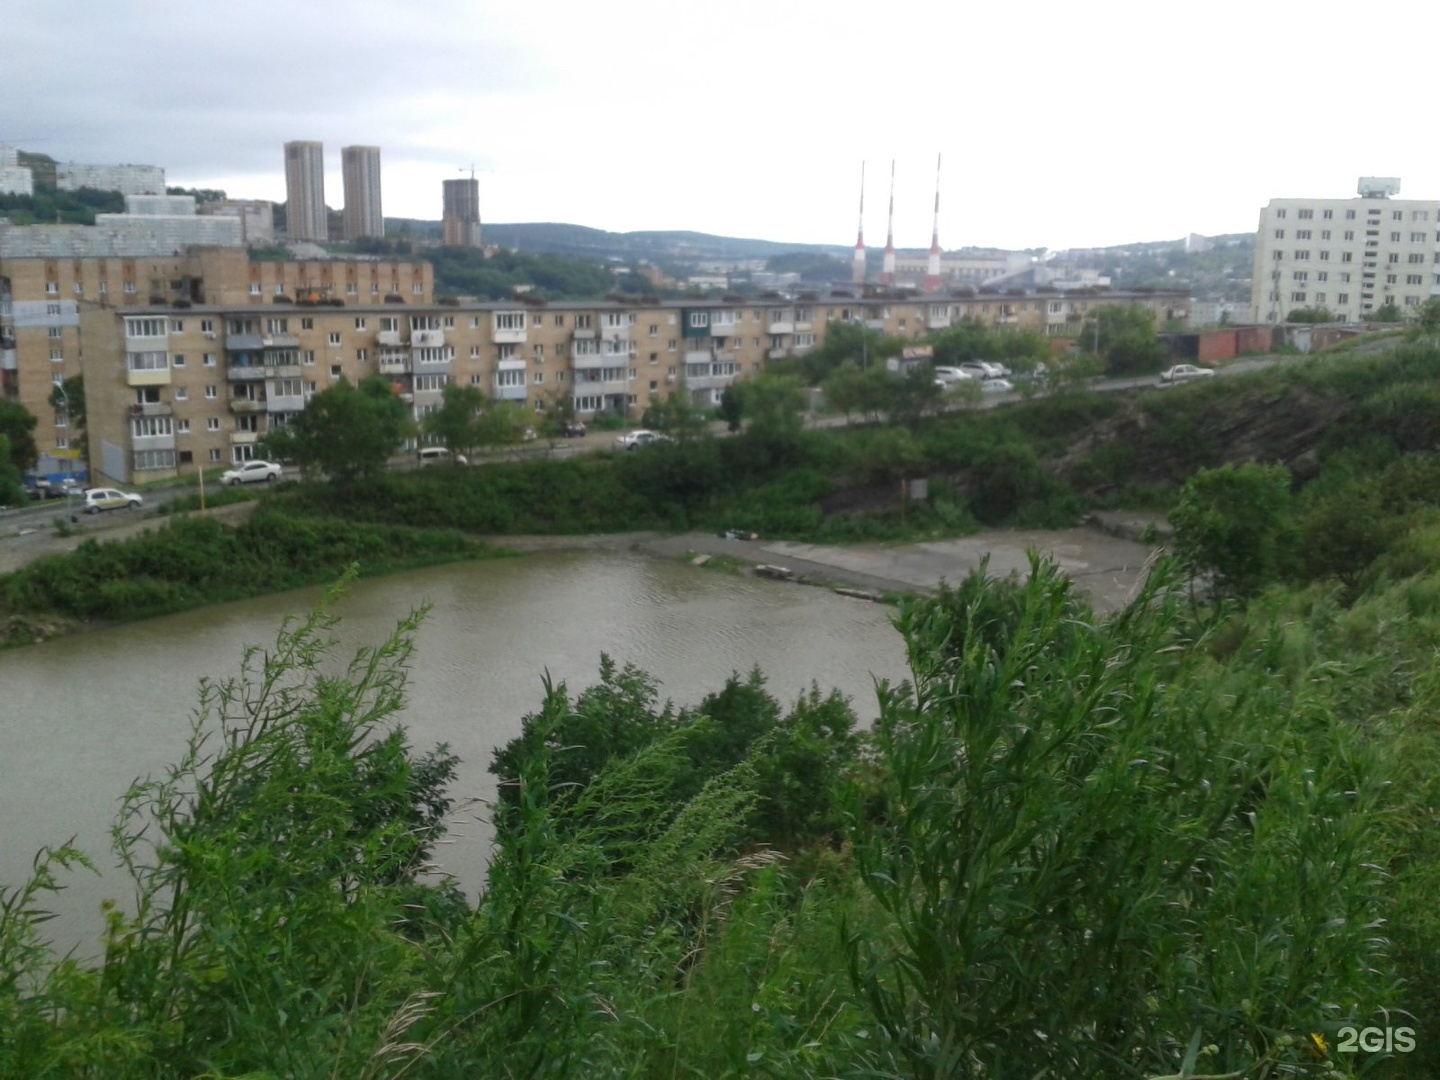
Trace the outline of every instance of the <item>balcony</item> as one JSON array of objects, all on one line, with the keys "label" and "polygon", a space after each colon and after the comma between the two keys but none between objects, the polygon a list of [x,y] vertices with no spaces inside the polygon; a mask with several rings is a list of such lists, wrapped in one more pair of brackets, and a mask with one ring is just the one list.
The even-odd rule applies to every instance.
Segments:
[{"label": "balcony", "polygon": [[225,338],[225,350],[235,352],[241,351],[258,352],[264,348],[264,340],[259,334],[243,333],[241,334],[227,334]]},{"label": "balcony", "polygon": [[378,372],[383,375],[398,375],[410,373],[412,367],[410,354],[406,352],[398,355],[381,353],[378,363]]},{"label": "balcony", "polygon": [[527,399],[527,386],[523,385],[509,385],[505,386],[495,385],[494,390],[494,395],[498,400],[523,401]]},{"label": "balcony", "polygon": [[171,384],[171,369],[167,366],[159,369],[150,368],[144,369],[127,369],[126,376],[126,386],[133,387],[164,386]]},{"label": "balcony", "polygon": [[146,417],[169,416],[174,412],[170,403],[156,402],[133,403],[129,408],[129,415],[133,417]]},{"label": "balcony", "polygon": [[596,331],[592,328],[577,328],[573,330],[573,338],[577,340],[594,340],[597,335]]},{"label": "balcony", "polygon": [[16,350],[12,349],[4,349],[0,351],[0,370],[13,371],[18,370],[18,360]]},{"label": "balcony", "polygon": [[236,365],[227,365],[226,376],[229,381],[263,380],[266,376],[266,368],[260,364],[250,364]]},{"label": "balcony", "polygon": [[414,390],[411,399],[415,405],[420,406],[440,405],[443,401],[443,389],[437,388],[436,389]]},{"label": "balcony", "polygon": [[282,333],[280,334],[266,334],[262,339],[262,347],[266,349],[299,349],[299,338],[295,335]]},{"label": "balcony", "polygon": [[684,361],[687,365],[696,364],[709,364],[712,359],[712,352],[708,348],[703,350],[689,350],[684,353]]},{"label": "balcony", "polygon": [[766,360],[778,360],[786,358],[790,355],[790,349],[782,347],[769,349],[766,354]]},{"label": "balcony", "polygon": [[247,414],[255,414],[264,410],[265,399],[243,398],[232,398],[229,402],[229,409],[232,414],[242,415]]},{"label": "balcony", "polygon": [[795,332],[796,323],[789,321],[776,321],[769,324],[767,332],[771,335],[791,334]]},{"label": "balcony", "polygon": [[132,436],[131,443],[131,449],[135,451],[160,450],[175,450],[175,435],[171,434],[142,436]]},{"label": "balcony", "polygon": [[606,326],[601,329],[600,334],[601,339],[609,341],[616,340],[629,341],[630,328],[627,324],[618,326]]},{"label": "balcony", "polygon": [[597,353],[572,356],[572,367],[575,371],[596,369],[608,366],[613,366],[621,359],[617,357],[608,357]]},{"label": "balcony", "polygon": [[280,364],[267,364],[264,368],[264,377],[268,379],[281,378],[299,378],[302,373],[302,366],[297,362]]},{"label": "balcony", "polygon": [[505,328],[495,327],[492,333],[492,341],[496,344],[523,344],[527,340],[525,328],[523,324],[518,328]]},{"label": "balcony", "polygon": [[934,330],[945,329],[951,327],[951,318],[948,312],[942,315],[931,314],[925,319],[925,324],[928,329]]},{"label": "balcony", "polygon": [[233,445],[240,445],[253,444],[257,442],[259,438],[259,433],[255,431],[236,431],[231,433],[230,440]]},{"label": "balcony", "polygon": [[444,357],[439,359],[431,358],[424,358],[417,354],[412,354],[412,369],[414,374],[419,375],[428,374],[449,375],[452,369],[453,357],[447,352]]},{"label": "balcony", "polygon": [[403,332],[399,330],[380,330],[377,335],[377,344],[383,348],[400,346],[405,344]]},{"label": "balcony", "polygon": [[445,344],[444,330],[426,329],[428,330],[412,330],[410,344],[412,348],[443,348]]},{"label": "balcony", "polygon": [[813,328],[813,323],[805,320],[798,320],[793,325],[795,332],[800,333],[811,332]]},{"label": "balcony", "polygon": [[263,403],[267,413],[298,412],[305,408],[306,400],[303,394],[286,394],[270,393]]},{"label": "balcony", "polygon": [[712,321],[710,328],[710,334],[712,338],[717,338],[735,336],[742,332],[740,322],[738,320],[729,322],[719,323]]}]

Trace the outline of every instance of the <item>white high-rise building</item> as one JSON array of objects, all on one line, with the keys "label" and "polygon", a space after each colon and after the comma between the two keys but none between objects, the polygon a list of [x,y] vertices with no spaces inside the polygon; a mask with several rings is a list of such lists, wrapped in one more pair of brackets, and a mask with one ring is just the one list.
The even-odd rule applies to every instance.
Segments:
[{"label": "white high-rise building", "polygon": [[353,240],[363,237],[384,237],[384,228],[381,195],[380,147],[372,146],[352,146],[342,148],[342,168],[344,191],[343,219],[346,240]]},{"label": "white high-rise building", "polygon": [[1432,296],[1440,296],[1440,200],[1401,200],[1393,197],[1401,189],[1398,178],[1360,178],[1357,197],[1346,199],[1275,199],[1262,209],[1256,241],[1250,316],[1257,323],[1283,322],[1292,310],[1324,308],[1344,322],[1363,322],[1389,302],[1404,311],[1418,307]]},{"label": "white high-rise building", "polygon": [[290,239],[324,242],[328,239],[328,225],[324,191],[323,143],[316,141],[294,141],[284,144],[287,200],[287,234]]}]

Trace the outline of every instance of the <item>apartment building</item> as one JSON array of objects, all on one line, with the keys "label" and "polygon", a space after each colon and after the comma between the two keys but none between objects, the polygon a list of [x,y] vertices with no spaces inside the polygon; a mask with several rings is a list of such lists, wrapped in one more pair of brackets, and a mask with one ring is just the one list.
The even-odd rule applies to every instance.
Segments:
[{"label": "apartment building", "polygon": [[342,170],[344,194],[343,222],[346,240],[354,240],[364,237],[383,238],[384,232],[381,192],[380,148],[375,146],[351,146],[342,148]]},{"label": "apartment building", "polygon": [[1151,308],[1160,323],[1188,316],[1186,296],[1160,292],[980,293],[943,297],[848,291],[759,299],[466,303],[434,299],[430,264],[389,260],[250,262],[242,250],[203,249],[168,258],[0,259],[0,391],[39,417],[36,439],[42,453],[71,450],[68,418],[49,408],[50,388],[71,374],[85,374],[91,469],[111,481],[126,484],[249,459],[263,435],[290,422],[314,394],[343,379],[383,376],[419,419],[439,405],[445,384],[461,383],[541,413],[567,401],[582,417],[613,410],[633,416],[682,388],[701,406],[717,405],[726,387],[774,362],[821,345],[829,325],[860,322],[894,337],[919,338],[972,317],[992,326],[1074,335],[1088,311],[1103,304],[1138,303]]},{"label": "apartment building", "polygon": [[1296,308],[1326,308],[1344,322],[1361,322],[1389,302],[1404,311],[1418,307],[1432,295],[1440,295],[1440,200],[1398,200],[1399,180],[1385,178],[1361,178],[1354,199],[1274,199],[1260,211],[1249,318],[1258,323],[1280,323]]},{"label": "apartment building", "polygon": [[324,191],[323,143],[316,141],[292,141],[284,144],[287,203],[287,234],[290,239],[324,242],[328,239],[328,222]]},{"label": "apartment building", "polygon": [[478,181],[473,177],[442,181],[442,219],[443,241],[448,246],[481,247],[481,224],[478,189]]}]

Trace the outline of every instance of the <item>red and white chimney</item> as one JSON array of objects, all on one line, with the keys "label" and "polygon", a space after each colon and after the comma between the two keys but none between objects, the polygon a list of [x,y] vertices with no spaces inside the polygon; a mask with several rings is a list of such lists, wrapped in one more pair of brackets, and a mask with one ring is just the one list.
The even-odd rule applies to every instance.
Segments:
[{"label": "red and white chimney", "polygon": [[862,168],[860,194],[859,219],[856,244],[852,264],[852,283],[857,284],[863,284],[866,277],[866,256],[863,235],[864,176],[865,164],[862,160]]},{"label": "red and white chimney", "polygon": [[895,272],[895,251],[893,241],[893,202],[894,174],[894,159],[892,165],[890,183],[889,205],[887,223],[887,238],[883,257],[881,282],[888,287],[894,284]]},{"label": "red and white chimney", "polygon": [[937,154],[937,175],[932,233],[932,241],[928,258],[924,290],[927,294],[938,291],[940,287],[941,259],[941,250],[938,239],[938,216],[940,196],[940,155]]}]

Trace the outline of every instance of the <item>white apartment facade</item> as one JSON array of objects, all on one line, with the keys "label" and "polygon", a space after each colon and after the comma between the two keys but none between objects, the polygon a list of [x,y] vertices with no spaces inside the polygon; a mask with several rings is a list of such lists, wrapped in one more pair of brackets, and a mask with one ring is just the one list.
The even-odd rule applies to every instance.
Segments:
[{"label": "white apartment facade", "polygon": [[1398,180],[1383,185],[1362,180],[1359,196],[1346,199],[1273,199],[1261,212],[1255,247],[1250,317],[1256,323],[1282,323],[1291,311],[1304,308],[1326,308],[1342,322],[1364,322],[1389,302],[1405,312],[1419,307],[1432,296],[1440,296],[1440,200],[1401,200],[1387,196],[1387,191],[1398,191]]}]

